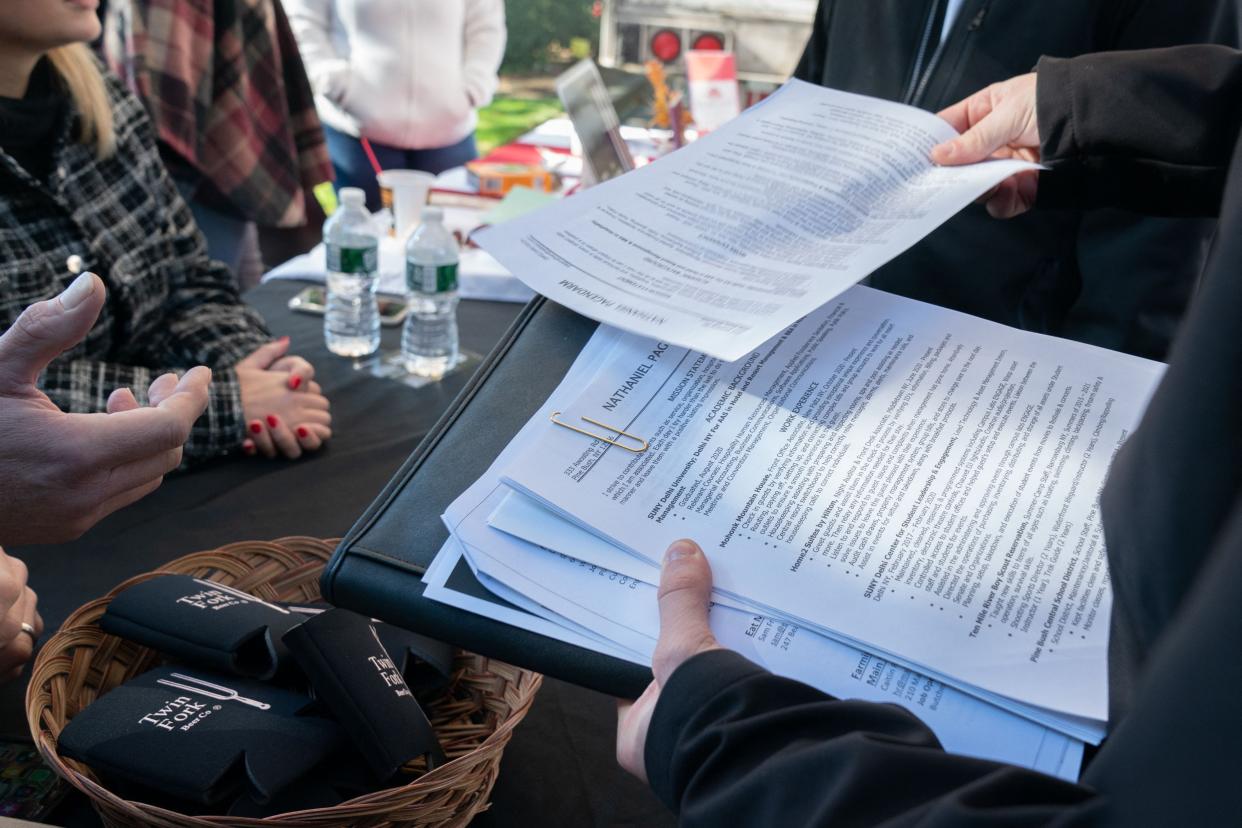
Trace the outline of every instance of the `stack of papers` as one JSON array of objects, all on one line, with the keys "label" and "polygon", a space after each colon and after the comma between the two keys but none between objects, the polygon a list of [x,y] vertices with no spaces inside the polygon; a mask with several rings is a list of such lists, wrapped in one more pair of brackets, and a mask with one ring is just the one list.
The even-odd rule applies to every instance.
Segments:
[{"label": "stack of papers", "polygon": [[[1085,743],[1099,743],[1106,727],[1108,630],[1112,599],[1097,503],[1111,458],[1138,421],[1164,366],[1102,349],[1021,331],[853,284],[1023,164],[1001,162],[941,171],[926,162],[927,149],[954,133],[932,116],[897,105],[795,84],[683,151],[586,193],[487,231],[485,246],[533,288],[604,322],[556,391],[489,468],[443,515],[451,537],[425,576],[428,597],[572,644],[648,665],[659,633],[656,594],[663,551],[679,537],[697,540],[714,568],[711,626],[721,642],[771,670],[840,697],[900,704],[922,719],[949,750],[1076,779]],[[483,594],[462,585],[464,567],[490,592]]]},{"label": "stack of papers", "polygon": [[[1107,632],[1111,601],[1096,501],[1111,455],[1136,423],[1162,365],[1024,332],[857,286],[746,358],[731,363],[606,327],[598,331],[561,385],[480,480],[453,503],[443,516],[452,536],[426,576],[429,597],[608,655],[648,665],[659,633],[655,592],[663,550],[675,539],[691,536],[703,546],[714,569],[712,627],[721,642],[776,673],[806,682],[834,696],[900,704],[920,716],[950,751],[1017,764],[1069,779],[1076,778],[1084,743],[1098,743],[1105,732]],[[454,592],[448,579],[463,564],[505,605]],[[648,443],[644,452],[627,451],[617,429]],[[617,441],[617,445],[554,424],[555,419]]]}]

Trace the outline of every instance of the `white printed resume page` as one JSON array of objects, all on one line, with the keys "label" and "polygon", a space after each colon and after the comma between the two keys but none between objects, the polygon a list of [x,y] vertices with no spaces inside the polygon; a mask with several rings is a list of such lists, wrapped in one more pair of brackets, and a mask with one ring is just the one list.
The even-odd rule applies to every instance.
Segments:
[{"label": "white printed resume page", "polygon": [[828,89],[794,80],[768,99],[702,139],[654,163],[514,220],[478,232],[478,243],[530,287],[557,302],[601,322],[727,360],[737,359],[900,254],[1001,180],[1038,165],[1001,159],[964,167],[937,167],[928,160],[932,147],[957,135],[946,122],[927,112],[900,104]]},{"label": "white printed resume page", "polygon": [[1161,364],[1020,330],[857,286],[732,364],[655,341],[626,337],[560,420],[612,438],[617,435],[581,419],[585,416],[648,441],[647,450],[634,454],[548,422],[526,452],[505,468],[504,481],[624,549],[656,563],[671,541],[693,536],[708,552],[717,589],[940,676],[1055,711],[1105,721],[1107,705],[1106,655],[1111,595],[1097,509],[1098,494],[1113,454],[1136,424],[1162,371]]}]

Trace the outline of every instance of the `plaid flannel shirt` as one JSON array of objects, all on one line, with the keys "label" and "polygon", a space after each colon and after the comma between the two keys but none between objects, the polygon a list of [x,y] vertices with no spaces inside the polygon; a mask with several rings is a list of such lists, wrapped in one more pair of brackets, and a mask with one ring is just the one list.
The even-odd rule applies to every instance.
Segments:
[{"label": "plaid flannel shirt", "polygon": [[179,174],[186,165],[198,176],[194,199],[269,227],[301,227],[306,221],[306,194],[319,184],[333,180],[333,172],[310,84],[293,34],[279,0],[109,0],[105,21],[104,53],[110,66],[146,104],[162,146],[172,154],[165,158]]},{"label": "plaid flannel shirt", "polygon": [[184,450],[187,462],[219,454],[241,445],[245,426],[236,374],[230,367],[270,338],[261,317],[241,301],[233,276],[225,265],[208,259],[204,240],[158,155],[153,132],[143,106],[112,76],[107,83],[115,121],[118,148],[112,158],[98,160],[93,149],[76,141],[77,118],[70,106],[55,135],[52,169],[46,181],[36,180],[5,152],[0,134],[0,329],[7,330],[27,305],[56,296],[76,277],[66,269],[69,257],[80,256],[85,268],[100,275],[109,295],[99,318],[84,341],[54,360],[39,380],[43,390],[63,410],[76,413],[104,411],[111,391],[128,385],[143,405],[150,380],[167,371],[181,372],[201,363],[214,371],[209,407],[194,427]]}]

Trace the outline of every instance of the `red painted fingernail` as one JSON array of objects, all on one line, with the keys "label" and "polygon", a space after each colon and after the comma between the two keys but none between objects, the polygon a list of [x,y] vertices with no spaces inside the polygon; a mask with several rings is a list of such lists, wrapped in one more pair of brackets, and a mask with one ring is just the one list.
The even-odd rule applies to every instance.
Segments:
[{"label": "red painted fingernail", "polygon": [[270,428],[276,428],[279,426],[279,422],[278,418],[274,415],[269,415],[265,418]]},{"label": "red painted fingernail", "polygon": [[302,377],[295,375],[290,378],[289,383],[289,387],[293,390],[297,390],[302,383]]},{"label": "red painted fingernail", "polygon": [[262,431],[262,424],[258,421],[252,421],[249,425],[250,431],[255,434],[260,434]]},{"label": "red painted fingernail", "polygon": [[256,448],[253,442],[249,440],[243,441],[243,452],[247,455],[254,455],[256,451]]},{"label": "red painted fingernail", "polygon": [[309,436],[309,432],[307,428],[303,426],[298,426],[296,432],[298,437],[304,439]]}]

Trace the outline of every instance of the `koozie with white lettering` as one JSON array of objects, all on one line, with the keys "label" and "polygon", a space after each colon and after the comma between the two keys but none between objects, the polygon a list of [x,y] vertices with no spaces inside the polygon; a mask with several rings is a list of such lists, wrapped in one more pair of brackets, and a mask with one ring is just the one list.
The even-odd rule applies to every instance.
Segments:
[{"label": "koozie with white lettering", "polygon": [[[383,646],[420,702],[425,704],[442,694],[450,682],[454,671],[455,648],[446,643],[372,618],[371,623],[378,635]],[[318,615],[335,608],[325,602],[316,602],[307,604],[281,604],[295,613],[307,616]]]},{"label": "koozie with white lettering", "polygon": [[374,623],[364,616],[341,609],[333,609],[311,618],[285,635],[285,642],[310,682],[318,700],[342,723],[346,732],[380,779],[389,779],[404,763],[425,755],[430,769],[445,761],[441,745],[427,717],[399,669],[381,641]]},{"label": "koozie with white lettering", "polygon": [[190,664],[252,678],[269,679],[289,663],[288,652],[281,642],[283,634],[305,618],[282,606],[215,582],[182,575],[168,575],[154,578],[128,588],[113,599],[99,623],[105,632],[145,645]]},{"label": "koozie with white lettering", "polygon": [[106,780],[114,779],[150,788],[169,796],[211,804],[242,793],[262,801],[276,795],[345,743],[340,726],[330,719],[308,714],[315,702],[306,695],[244,679],[180,667],[158,667],[107,693],[71,719],[57,741],[62,755],[85,762]]}]

